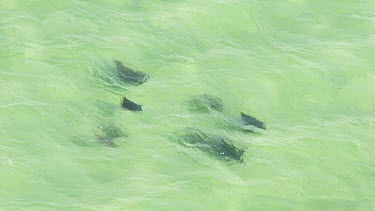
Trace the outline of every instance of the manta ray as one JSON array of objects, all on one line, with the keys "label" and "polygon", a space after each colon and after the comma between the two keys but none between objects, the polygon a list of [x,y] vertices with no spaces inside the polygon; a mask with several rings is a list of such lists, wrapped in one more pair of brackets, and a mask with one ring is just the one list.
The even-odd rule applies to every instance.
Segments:
[{"label": "manta ray", "polygon": [[148,81],[150,77],[146,74],[140,71],[137,71],[125,66],[124,65],[121,61],[115,60],[114,61],[115,63],[118,76],[123,82],[134,85],[139,85],[144,83]]},{"label": "manta ray", "polygon": [[186,128],[177,138],[177,143],[185,147],[198,149],[220,160],[232,160],[243,163],[243,157],[245,150],[240,148],[236,147],[231,140],[225,137],[212,134],[208,134],[199,129],[195,128]]}]

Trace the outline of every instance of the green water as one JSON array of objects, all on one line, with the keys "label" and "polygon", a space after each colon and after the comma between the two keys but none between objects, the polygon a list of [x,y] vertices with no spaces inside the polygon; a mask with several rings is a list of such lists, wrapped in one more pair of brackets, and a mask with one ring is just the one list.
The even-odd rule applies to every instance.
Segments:
[{"label": "green water", "polygon": [[[375,210],[375,65],[375,1],[356,0],[338,1],[295,0],[286,1],[254,0],[156,0],[152,1],[132,0],[75,1],[71,0],[0,0],[0,210],[305,210]],[[182,147],[171,140],[171,134],[187,127],[193,127],[229,138],[244,149],[243,163],[219,160],[197,149]],[[121,60],[129,66],[150,75],[150,81],[139,86],[124,85],[112,79],[113,59]],[[190,96],[208,93],[223,99],[224,112],[191,112],[184,103]],[[239,117],[239,112],[246,112],[265,122],[267,130],[255,134],[242,132],[233,124]],[[96,135],[103,123],[115,124],[128,135],[116,139],[117,148],[99,144]],[[143,105],[143,112],[124,111],[119,107],[123,95]]]}]

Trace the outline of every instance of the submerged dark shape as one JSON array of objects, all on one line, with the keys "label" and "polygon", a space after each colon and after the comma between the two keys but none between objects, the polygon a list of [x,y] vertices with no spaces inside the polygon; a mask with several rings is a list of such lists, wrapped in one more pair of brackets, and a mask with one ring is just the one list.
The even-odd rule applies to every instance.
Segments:
[{"label": "submerged dark shape", "polygon": [[190,110],[197,111],[204,111],[206,112],[210,110],[215,110],[220,112],[223,111],[223,100],[215,96],[208,94],[203,94],[201,95],[195,96],[193,97],[189,100],[187,102],[190,109]]},{"label": "submerged dark shape", "polygon": [[125,97],[124,97],[121,105],[122,107],[123,108],[127,110],[134,111],[142,111],[142,105],[137,104],[131,101]]},{"label": "submerged dark shape", "polygon": [[116,141],[115,143],[113,140],[107,139],[103,137],[98,137],[98,140],[100,144],[110,147],[117,147]]},{"label": "submerged dark shape", "polygon": [[243,121],[245,125],[251,125],[261,129],[266,129],[265,125],[264,124],[264,123],[257,119],[249,115],[245,114],[242,112],[241,111],[241,115],[242,121]]},{"label": "submerged dark shape", "polygon": [[98,141],[102,144],[111,147],[116,147],[117,145],[114,140],[117,138],[122,137],[124,137],[129,136],[124,132],[123,132],[121,128],[111,123],[106,123],[100,126],[100,128],[101,132],[96,134]]},{"label": "submerged dark shape", "polygon": [[137,85],[144,83],[148,81],[150,77],[146,74],[140,71],[137,71],[125,66],[124,66],[122,62],[117,60],[114,60],[119,78],[126,83]]},{"label": "submerged dark shape", "polygon": [[213,135],[209,135],[205,133],[198,129],[188,128],[178,138],[178,143],[186,147],[195,148],[199,149],[212,156],[218,159],[225,160],[233,160],[243,162],[242,158],[245,150],[238,148],[232,144],[230,140],[225,137]]}]

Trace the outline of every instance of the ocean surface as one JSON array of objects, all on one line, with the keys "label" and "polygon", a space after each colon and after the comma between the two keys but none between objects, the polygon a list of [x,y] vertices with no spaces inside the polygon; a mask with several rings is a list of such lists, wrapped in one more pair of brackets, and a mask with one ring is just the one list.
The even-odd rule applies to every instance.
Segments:
[{"label": "ocean surface", "polygon": [[[151,1],[139,0],[0,0],[0,210],[298,210],[375,210],[375,0],[322,1],[310,0],[155,0]],[[207,153],[202,147],[179,144],[179,134],[189,127],[228,141],[244,152],[240,159],[228,159],[220,154]],[[119,60],[127,67],[143,72],[150,76],[148,82],[138,85],[125,83],[117,78],[114,60]],[[187,101],[204,94],[222,99],[223,111],[191,109]],[[248,114],[265,123],[267,130],[257,129],[251,132],[244,128],[240,112]],[[115,126],[122,133],[111,140],[111,145],[103,141],[103,125]],[[120,108],[123,96],[141,105],[143,112],[134,112]]]}]

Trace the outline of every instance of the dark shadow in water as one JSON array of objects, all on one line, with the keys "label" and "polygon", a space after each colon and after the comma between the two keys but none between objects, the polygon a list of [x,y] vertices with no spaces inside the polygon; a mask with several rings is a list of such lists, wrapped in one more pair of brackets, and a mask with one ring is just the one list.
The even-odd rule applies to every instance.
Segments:
[{"label": "dark shadow in water", "polygon": [[96,133],[97,141],[98,139],[99,143],[110,147],[116,147],[117,145],[117,143],[115,141],[115,139],[122,137],[126,137],[129,135],[121,129],[121,128],[114,124],[110,123],[104,123],[98,128],[100,128],[100,132],[98,133]]},{"label": "dark shadow in water", "polygon": [[194,96],[185,102],[187,103],[185,103],[190,111],[207,112],[211,110],[216,110],[214,111],[222,112],[223,110],[223,100],[215,96],[208,94],[201,94],[203,95]]},{"label": "dark shadow in water", "polygon": [[231,115],[225,114],[220,114],[215,116],[216,125],[221,128],[228,130],[240,131],[245,133],[262,134],[263,134],[266,129],[266,127],[264,123],[257,119],[249,115],[245,114],[241,112],[241,115],[236,117]]},{"label": "dark shadow in water", "polygon": [[137,71],[125,66],[124,66],[122,62],[117,60],[114,60],[116,66],[117,74],[120,80],[127,84],[138,85],[142,84],[148,81],[150,77],[146,74],[140,71]]},{"label": "dark shadow in water", "polygon": [[142,105],[134,103],[134,102],[130,100],[125,97],[124,97],[122,102],[121,105],[123,109],[133,111],[142,111]]},{"label": "dark shadow in water", "polygon": [[237,147],[233,145],[232,141],[225,137],[205,133],[199,129],[193,128],[187,128],[179,133],[176,139],[177,143],[185,147],[194,148],[198,149],[220,160],[233,160],[242,163],[243,161],[243,157],[245,150]]},{"label": "dark shadow in water", "polygon": [[244,124],[247,125],[254,126],[258,128],[263,129],[265,130],[266,128],[264,123],[254,117],[251,116],[243,113],[242,111],[241,113],[240,112],[241,116],[241,117]]}]

